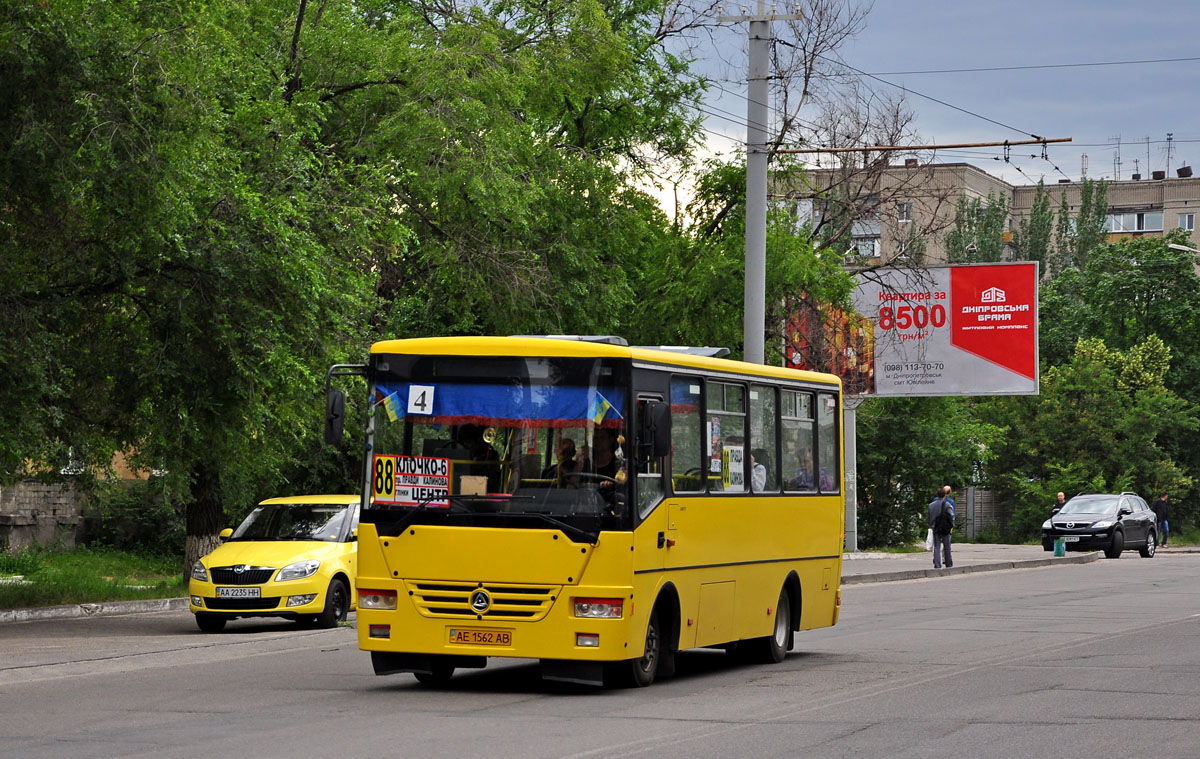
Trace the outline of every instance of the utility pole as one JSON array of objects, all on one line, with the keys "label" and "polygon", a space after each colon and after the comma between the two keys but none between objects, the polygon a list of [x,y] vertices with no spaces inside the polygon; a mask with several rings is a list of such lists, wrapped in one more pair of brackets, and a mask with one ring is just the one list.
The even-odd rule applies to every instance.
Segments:
[{"label": "utility pole", "polygon": [[799,19],[798,15],[767,14],[766,0],[758,0],[755,15],[722,16],[717,19],[722,22],[749,22],[748,51],[747,104],[745,253],[743,339],[743,357],[746,362],[764,364],[765,298],[765,257],[766,233],[769,101],[769,66],[772,20]]}]

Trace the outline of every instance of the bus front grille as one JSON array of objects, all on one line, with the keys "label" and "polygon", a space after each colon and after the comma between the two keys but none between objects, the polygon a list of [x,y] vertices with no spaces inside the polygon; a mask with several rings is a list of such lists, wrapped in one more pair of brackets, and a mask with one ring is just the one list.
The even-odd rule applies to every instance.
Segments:
[{"label": "bus front grille", "polygon": [[[536,621],[541,619],[548,613],[562,586],[535,586],[527,585],[463,583],[424,581],[412,581],[407,583],[410,597],[417,609],[423,616],[458,619],[467,618],[480,618],[492,620],[513,620]],[[472,595],[479,590],[486,591],[490,604],[482,614],[472,607]]]}]

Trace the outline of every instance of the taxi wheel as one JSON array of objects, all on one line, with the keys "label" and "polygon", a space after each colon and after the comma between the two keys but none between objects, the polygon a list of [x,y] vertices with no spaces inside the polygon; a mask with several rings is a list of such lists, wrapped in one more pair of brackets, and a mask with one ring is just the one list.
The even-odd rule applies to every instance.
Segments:
[{"label": "taxi wheel", "polygon": [[335,627],[338,623],[346,620],[349,608],[349,592],[344,582],[340,579],[335,578],[331,582],[327,592],[324,611],[316,617],[316,627],[327,629]]},{"label": "taxi wheel", "polygon": [[202,632],[209,633],[217,633],[222,631],[226,624],[226,618],[206,613],[197,613],[195,616],[197,625]]}]

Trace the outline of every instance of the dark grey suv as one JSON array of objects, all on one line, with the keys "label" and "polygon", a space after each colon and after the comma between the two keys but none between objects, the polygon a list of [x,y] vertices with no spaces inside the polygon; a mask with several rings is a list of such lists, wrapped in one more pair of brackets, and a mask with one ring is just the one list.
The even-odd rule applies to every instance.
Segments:
[{"label": "dark grey suv", "polygon": [[1123,550],[1138,549],[1142,557],[1154,557],[1157,543],[1155,515],[1144,500],[1135,493],[1126,492],[1118,494],[1079,494],[1072,498],[1042,526],[1042,546],[1047,551],[1053,550],[1055,539],[1062,538],[1068,551],[1103,550],[1108,558],[1119,558]]}]

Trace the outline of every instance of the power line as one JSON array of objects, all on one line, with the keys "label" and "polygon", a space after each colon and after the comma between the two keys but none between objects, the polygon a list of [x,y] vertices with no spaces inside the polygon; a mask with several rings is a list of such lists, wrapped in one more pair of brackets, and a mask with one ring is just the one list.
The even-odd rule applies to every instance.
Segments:
[{"label": "power line", "polygon": [[[1036,140],[1042,140],[1042,136],[1029,131],[1020,129],[968,110],[939,99],[873,75],[849,65],[839,58],[834,60],[818,55],[823,59],[844,66],[852,71],[885,84],[956,110],[963,113],[1013,131],[1029,135]],[[780,43],[793,47],[797,45],[780,40]]]},{"label": "power line", "polygon": [[1097,62],[1008,66],[951,69],[875,72],[874,75],[885,76],[927,74],[960,73],[991,72],[1004,71],[1048,69],[1147,64],[1164,63],[1191,62],[1200,61],[1200,57],[1175,58]]}]

